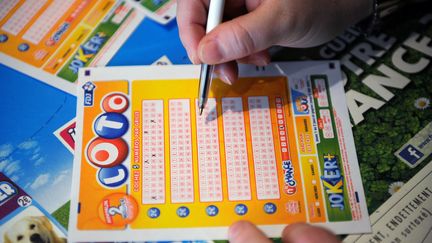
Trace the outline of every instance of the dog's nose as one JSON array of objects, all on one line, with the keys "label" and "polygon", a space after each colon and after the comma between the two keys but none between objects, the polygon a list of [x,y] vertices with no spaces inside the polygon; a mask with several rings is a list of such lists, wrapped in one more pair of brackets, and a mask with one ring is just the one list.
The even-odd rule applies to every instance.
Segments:
[{"label": "dog's nose", "polygon": [[43,243],[43,241],[40,235],[41,234],[36,233],[34,235],[33,233],[30,237],[30,241],[33,243]]}]

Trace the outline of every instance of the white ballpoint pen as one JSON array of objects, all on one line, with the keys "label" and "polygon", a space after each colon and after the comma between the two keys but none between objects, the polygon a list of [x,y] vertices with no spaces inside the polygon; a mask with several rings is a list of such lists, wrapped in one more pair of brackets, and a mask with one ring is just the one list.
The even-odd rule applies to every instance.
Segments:
[{"label": "white ballpoint pen", "polygon": [[[208,98],[208,94],[211,84],[214,65],[202,64],[201,66],[201,70],[199,84],[199,93],[198,95],[199,99],[198,103],[200,115],[201,115],[205,107]],[[210,2],[207,21],[206,28],[206,33],[208,33],[218,25],[222,22],[225,0],[211,0]]]}]

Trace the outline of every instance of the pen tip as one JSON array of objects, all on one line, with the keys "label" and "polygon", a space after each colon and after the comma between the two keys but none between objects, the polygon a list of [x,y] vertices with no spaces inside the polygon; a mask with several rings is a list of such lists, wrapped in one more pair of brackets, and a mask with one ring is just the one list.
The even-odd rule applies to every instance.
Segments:
[{"label": "pen tip", "polygon": [[202,106],[199,111],[199,114],[201,117],[203,110]]}]

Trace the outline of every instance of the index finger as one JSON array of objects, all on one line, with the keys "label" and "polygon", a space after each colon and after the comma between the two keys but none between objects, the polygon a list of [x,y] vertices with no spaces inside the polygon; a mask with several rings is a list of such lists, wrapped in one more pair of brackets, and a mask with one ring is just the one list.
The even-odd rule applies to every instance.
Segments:
[{"label": "index finger", "polygon": [[201,63],[197,53],[197,49],[199,42],[205,34],[205,27],[207,19],[207,13],[209,4],[209,0],[179,0],[177,3],[177,20],[179,31],[180,38],[188,54],[190,60],[195,64]]}]

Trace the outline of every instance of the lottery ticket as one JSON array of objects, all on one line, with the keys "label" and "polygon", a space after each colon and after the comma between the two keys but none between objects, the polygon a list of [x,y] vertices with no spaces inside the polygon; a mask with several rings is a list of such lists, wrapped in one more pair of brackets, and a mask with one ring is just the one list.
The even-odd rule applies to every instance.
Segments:
[{"label": "lottery ticket", "polygon": [[129,0],[132,2],[136,5],[138,9],[142,11],[149,17],[157,22],[161,24],[166,24],[173,20],[176,16],[176,0]]},{"label": "lottery ticket", "polygon": [[69,233],[70,241],[120,241],[201,240],[226,239],[228,227],[237,220],[248,220],[257,225],[270,237],[279,237],[283,228],[288,224],[296,222],[307,222],[325,227],[338,234],[369,232],[370,226],[341,79],[339,62],[291,62],[273,64],[263,69],[250,66],[240,66],[240,80],[231,87],[214,78],[207,105],[201,117],[197,108],[199,66],[188,65],[131,67],[87,68],[80,71],[77,110],[76,142]]},{"label": "lottery ticket", "polygon": [[4,243],[11,242],[66,242],[66,230],[29,195],[24,192],[20,187],[2,173],[0,173],[0,236]]},{"label": "lottery ticket", "polygon": [[0,62],[15,69],[34,77],[48,84],[74,95],[76,91],[76,81],[79,68],[90,66],[98,66],[105,65],[140,22],[143,18],[143,14],[133,8],[131,4],[125,1],[107,0],[9,0],[0,2]]}]

